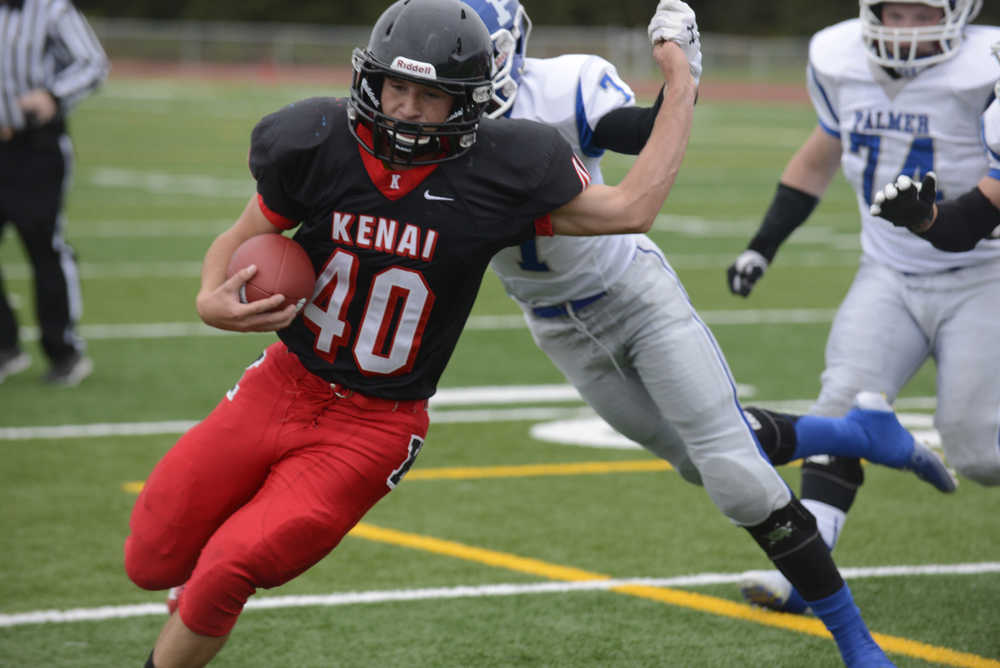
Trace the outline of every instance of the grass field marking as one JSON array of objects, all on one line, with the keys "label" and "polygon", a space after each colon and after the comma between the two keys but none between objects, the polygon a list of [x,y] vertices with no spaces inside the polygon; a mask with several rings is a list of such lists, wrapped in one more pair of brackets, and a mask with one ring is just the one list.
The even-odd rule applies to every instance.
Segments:
[{"label": "grass field marking", "polygon": [[[377,526],[362,522],[355,526],[348,535],[446,556],[555,580],[582,581],[610,581],[610,576],[580,569],[465,544]],[[821,621],[813,617],[777,613],[699,593],[661,587],[626,584],[608,587],[610,591],[666,603],[671,605],[820,637],[832,638]],[[879,633],[872,634],[886,651],[962,668],[1000,668],[1000,662],[973,654],[961,652],[908,639]]]},{"label": "grass field marking", "polygon": [[481,467],[447,467],[424,469],[413,469],[407,473],[406,480],[480,479],[489,478],[556,476],[669,471],[673,469],[666,461],[656,460],[574,462],[568,463]]},{"label": "grass field marking", "polygon": [[249,198],[255,191],[254,183],[249,174],[244,178],[217,177],[204,174],[176,174],[165,172],[145,170],[141,171],[109,167],[99,167],[91,171],[90,183],[95,186],[106,188],[122,188],[141,191],[153,194],[175,194],[191,196],[199,196],[215,199]]},{"label": "grass field marking", "polygon": [[[246,333],[218,330],[198,321],[181,322],[98,324],[84,324],[79,327],[80,334],[86,339],[101,340],[160,338],[179,338],[209,336],[245,336]],[[794,309],[729,309],[700,311],[699,315],[709,326],[737,326],[819,324],[831,323],[835,312],[831,309]],[[471,315],[464,329],[476,331],[497,331],[526,328],[526,324],[521,314]],[[37,326],[22,326],[19,331],[21,338],[26,341],[38,341],[39,333]],[[197,275],[192,266],[192,277]],[[22,278],[29,278],[26,272]]]},{"label": "grass field marking", "polygon": [[[575,462],[566,463],[481,467],[445,467],[410,470],[404,478],[408,481],[465,480],[499,478],[553,476],[592,475],[623,473],[673,471],[672,467],[665,461],[654,459],[650,460]],[[139,494],[144,486],[144,481],[128,481],[122,484],[123,491],[132,494]]]},{"label": "grass field marking", "polygon": [[[504,583],[409,589],[353,591],[323,594],[271,595],[264,593],[248,601],[246,609],[274,609],[316,606],[325,607],[398,601],[432,600],[610,590],[617,587],[670,587],[705,586],[738,583],[746,573],[703,573],[665,578],[624,578],[618,579],[521,583]],[[17,613],[0,613],[0,628],[51,623],[72,623],[166,614],[163,601],[150,603],[100,606],[92,608],[77,608],[62,610],[40,610]],[[1000,573],[1000,561],[964,564],[859,568],[848,568],[840,570],[845,578],[881,577],[956,574]]]}]

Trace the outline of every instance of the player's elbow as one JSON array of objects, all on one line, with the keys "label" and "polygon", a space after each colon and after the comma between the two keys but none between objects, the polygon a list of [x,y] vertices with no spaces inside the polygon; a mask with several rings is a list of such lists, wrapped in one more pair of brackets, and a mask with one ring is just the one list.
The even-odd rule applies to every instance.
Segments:
[{"label": "player's elbow", "polygon": [[622,224],[624,228],[622,233],[645,233],[651,230],[664,200],[644,194],[630,202],[623,208]]}]

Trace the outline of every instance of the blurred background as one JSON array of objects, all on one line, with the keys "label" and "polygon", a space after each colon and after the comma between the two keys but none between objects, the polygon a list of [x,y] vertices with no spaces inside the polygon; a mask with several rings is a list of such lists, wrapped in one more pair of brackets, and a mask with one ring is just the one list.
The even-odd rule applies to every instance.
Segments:
[{"label": "blurred background", "polygon": [[[189,64],[235,63],[274,66],[348,66],[351,48],[367,43],[369,28],[389,2],[358,3],[303,0],[291,3],[274,0],[191,0],[169,3],[152,0],[90,0],[75,3],[89,18],[113,61],[141,60]],[[826,25],[857,15],[858,5],[853,2],[805,3],[800,0],[691,0],[702,34],[706,78],[801,80],[809,35]],[[523,3],[535,25],[528,52],[535,57],[547,57],[571,52],[600,54],[617,65],[624,76],[641,78],[652,73],[645,27],[656,3],[652,0],[549,0],[532,2]],[[1000,23],[1000,6],[987,2],[977,22],[992,24]]]}]

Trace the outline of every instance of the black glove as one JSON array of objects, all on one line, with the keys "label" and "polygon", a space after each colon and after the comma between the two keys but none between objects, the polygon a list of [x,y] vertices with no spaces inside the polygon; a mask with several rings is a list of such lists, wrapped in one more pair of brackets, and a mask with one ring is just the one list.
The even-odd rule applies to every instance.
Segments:
[{"label": "black glove", "polygon": [[928,172],[920,185],[915,184],[910,177],[901,174],[894,182],[885,186],[875,194],[870,210],[870,214],[882,217],[896,226],[909,228],[914,231],[922,231],[931,223],[934,215],[934,204],[936,196],[936,175],[932,172]]},{"label": "black glove", "polygon": [[756,250],[748,249],[743,251],[727,269],[727,286],[733,294],[745,297],[749,295],[755,284],[763,275],[768,265],[768,260]]}]

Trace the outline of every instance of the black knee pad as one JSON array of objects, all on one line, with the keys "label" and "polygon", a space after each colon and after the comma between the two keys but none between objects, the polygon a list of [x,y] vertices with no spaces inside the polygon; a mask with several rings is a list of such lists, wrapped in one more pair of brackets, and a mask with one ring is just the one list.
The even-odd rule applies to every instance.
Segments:
[{"label": "black knee pad", "polygon": [[786,464],[793,459],[797,441],[795,430],[795,423],[798,418],[790,415],[753,407],[746,407],[744,413],[761,447],[774,466]]},{"label": "black knee pad", "polygon": [[807,460],[802,464],[802,479],[801,498],[817,500],[839,509],[846,513],[853,503],[857,493],[864,480],[863,470],[859,458],[829,457],[823,456]]},{"label": "black knee pad", "polygon": [[818,600],[834,593],[843,586],[843,581],[833,561],[829,551],[818,532],[815,518],[794,496],[789,504],[773,512],[763,523],[747,529],[778,569],[795,587],[806,601]]},{"label": "black knee pad", "polygon": [[762,523],[747,529],[772,561],[798,549],[818,535],[815,517],[794,497],[789,504],[775,511]]}]

